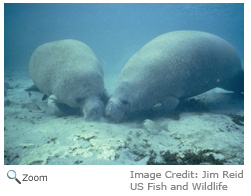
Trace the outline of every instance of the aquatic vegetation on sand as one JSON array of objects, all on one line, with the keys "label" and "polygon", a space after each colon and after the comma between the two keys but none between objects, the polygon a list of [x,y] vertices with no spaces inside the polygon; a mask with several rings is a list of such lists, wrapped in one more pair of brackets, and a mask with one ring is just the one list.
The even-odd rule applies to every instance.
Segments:
[{"label": "aquatic vegetation on sand", "polygon": [[200,151],[196,153],[189,150],[185,152],[183,156],[181,156],[177,153],[171,153],[169,150],[165,152],[161,155],[161,160],[156,161],[157,156],[158,155],[154,152],[153,151],[148,161],[147,162],[148,165],[209,165],[207,164],[214,165],[222,165],[227,161],[223,159],[216,159],[212,153],[218,153],[213,151],[213,150],[206,149],[204,150],[200,150]]}]

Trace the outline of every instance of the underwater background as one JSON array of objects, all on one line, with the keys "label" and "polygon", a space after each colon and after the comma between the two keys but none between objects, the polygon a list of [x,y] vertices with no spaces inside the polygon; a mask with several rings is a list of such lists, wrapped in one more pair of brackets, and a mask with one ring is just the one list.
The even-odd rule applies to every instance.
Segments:
[{"label": "underwater background", "polygon": [[240,57],[243,65],[244,55],[244,4],[210,4],[206,3],[198,4],[194,3],[188,4],[178,4],[174,3],[160,4],[29,4],[5,4],[4,21],[4,48],[5,70],[13,69],[17,70],[21,69],[28,70],[28,65],[29,59],[33,51],[40,45],[47,42],[64,39],[77,39],[87,44],[95,52],[103,67],[104,73],[119,73],[128,59],[146,43],[158,35],[172,31],[181,30],[195,30],[208,32],[219,36],[231,43],[236,49]]},{"label": "underwater background", "polygon": [[139,165],[152,164],[188,165],[197,164],[225,164],[240,165],[244,164],[244,94],[239,95],[217,88],[187,100],[179,106],[173,116],[145,116],[138,120],[123,123],[93,122],[84,121],[82,116],[71,115],[62,117],[57,117],[49,114],[46,101],[42,99],[43,95],[41,92],[28,92],[24,90],[34,84],[29,75],[28,66],[30,57],[35,49],[42,44],[63,39],[75,39],[86,43],[96,54],[103,68],[105,87],[109,93],[113,92],[118,77],[127,60],[148,42],[160,34],[180,30],[191,30],[204,31],[220,36],[235,47],[244,68],[244,3],[238,3],[212,3],[148,4],[43,4],[39,3],[31,4],[4,3],[4,131],[4,163],[10,165],[31,165],[42,164],[55,165],[90,164],[94,165],[107,164],[135,164]]}]

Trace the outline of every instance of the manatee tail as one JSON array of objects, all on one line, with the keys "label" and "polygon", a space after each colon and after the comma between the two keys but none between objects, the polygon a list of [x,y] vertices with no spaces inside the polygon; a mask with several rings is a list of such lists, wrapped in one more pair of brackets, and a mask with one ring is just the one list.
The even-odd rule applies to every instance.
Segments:
[{"label": "manatee tail", "polygon": [[236,92],[237,93],[241,93],[243,92],[244,94],[244,72],[245,71],[241,70],[231,79],[231,81],[225,84],[221,87],[227,90]]}]

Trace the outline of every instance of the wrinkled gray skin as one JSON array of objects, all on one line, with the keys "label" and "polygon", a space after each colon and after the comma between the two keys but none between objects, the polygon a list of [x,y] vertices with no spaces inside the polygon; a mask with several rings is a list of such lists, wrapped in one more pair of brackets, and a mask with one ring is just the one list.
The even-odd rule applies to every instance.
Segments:
[{"label": "wrinkled gray skin", "polygon": [[179,104],[179,100],[197,95],[216,87],[220,87],[224,89],[239,92],[244,92],[244,75],[240,60],[236,51],[230,44],[221,38],[208,33],[195,31],[177,31],[161,35],[149,42],[144,46],[133,56],[128,60],[121,73],[116,87],[114,92],[106,107],[106,115],[116,122],[120,121],[128,114],[135,112],[151,109],[157,104],[161,103],[168,112],[173,109]]},{"label": "wrinkled gray skin", "polygon": [[97,120],[104,114],[104,105],[101,99],[105,92],[103,78],[103,72],[100,63],[92,50],[85,44],[79,41],[67,39],[69,40],[63,40],[47,43],[40,46],[35,50],[30,59],[29,70],[31,76],[37,88],[48,96],[48,106],[51,113],[60,116],[65,114],[59,108],[57,103],[62,103],[74,108],[80,108],[82,111],[86,120]]}]

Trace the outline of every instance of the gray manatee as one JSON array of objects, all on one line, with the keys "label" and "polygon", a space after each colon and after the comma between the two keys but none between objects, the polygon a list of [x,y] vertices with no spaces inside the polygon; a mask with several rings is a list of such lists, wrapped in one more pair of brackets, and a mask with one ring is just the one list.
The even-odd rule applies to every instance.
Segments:
[{"label": "gray manatee", "polygon": [[94,52],[85,44],[76,40],[66,39],[68,40],[63,40],[46,43],[38,47],[33,53],[30,59],[29,68],[30,75],[36,86],[39,90],[49,96],[48,101],[48,107],[53,114],[60,116],[66,114],[59,108],[60,104],[65,104],[73,108],[80,108],[84,114],[84,118],[88,120],[97,120],[104,114],[104,103],[102,102],[102,98],[105,94],[103,78],[103,72],[100,64]]},{"label": "gray manatee", "polygon": [[228,42],[217,36],[208,33],[196,31],[175,31],[158,36],[149,42],[130,58],[122,70],[118,80],[117,85],[106,107],[106,115],[115,121],[120,121],[128,114],[140,111],[148,110],[152,108],[157,104],[162,104],[167,111],[171,111],[179,104],[179,100],[191,97],[202,93],[216,87],[237,92],[244,92],[244,72],[241,66],[240,59],[235,49]]}]

